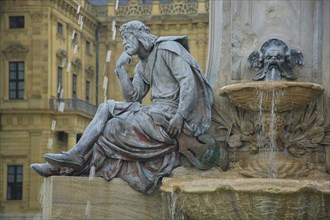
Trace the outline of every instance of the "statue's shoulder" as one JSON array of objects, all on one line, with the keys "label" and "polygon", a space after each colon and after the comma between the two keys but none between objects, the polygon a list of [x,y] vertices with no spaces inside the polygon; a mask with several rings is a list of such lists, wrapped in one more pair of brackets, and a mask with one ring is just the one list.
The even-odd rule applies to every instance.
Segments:
[{"label": "statue's shoulder", "polygon": [[165,36],[163,37],[159,37],[156,42],[157,46],[158,44],[158,49],[170,50],[170,51],[181,54],[184,47],[189,53],[188,37],[186,36]]}]

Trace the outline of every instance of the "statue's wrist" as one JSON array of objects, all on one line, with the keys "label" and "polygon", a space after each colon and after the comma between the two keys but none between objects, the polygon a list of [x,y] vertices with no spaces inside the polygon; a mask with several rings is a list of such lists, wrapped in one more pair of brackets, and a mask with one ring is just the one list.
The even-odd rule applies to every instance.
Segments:
[{"label": "statue's wrist", "polygon": [[116,67],[115,72],[118,77],[124,74],[127,74],[125,68],[123,67]]}]

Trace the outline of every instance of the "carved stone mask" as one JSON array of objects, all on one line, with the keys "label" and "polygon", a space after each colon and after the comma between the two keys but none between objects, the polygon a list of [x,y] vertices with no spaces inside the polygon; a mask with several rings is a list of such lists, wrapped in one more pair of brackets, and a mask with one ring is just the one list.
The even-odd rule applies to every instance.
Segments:
[{"label": "carved stone mask", "polygon": [[248,58],[248,68],[256,68],[260,69],[260,70],[254,80],[280,80],[284,78],[290,80],[294,80],[298,78],[294,72],[293,74],[293,68],[296,64],[303,65],[303,56],[300,50],[294,49],[289,49],[287,45],[283,41],[276,39],[270,39],[264,43],[259,51],[253,51]]},{"label": "carved stone mask", "polygon": [[284,58],[284,52],[281,50],[277,48],[269,48],[266,52],[265,54],[264,65],[267,66],[268,69],[275,68],[280,69],[278,68],[282,67],[285,61]]}]

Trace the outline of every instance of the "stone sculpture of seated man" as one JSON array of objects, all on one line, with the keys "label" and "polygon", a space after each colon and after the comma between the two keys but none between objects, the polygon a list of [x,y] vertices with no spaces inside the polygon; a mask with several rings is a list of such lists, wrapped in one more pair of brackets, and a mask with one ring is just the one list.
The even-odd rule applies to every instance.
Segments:
[{"label": "stone sculpture of seated man", "polygon": [[[161,178],[170,174],[173,168],[178,166],[180,152],[188,157],[198,168],[205,169],[212,167],[219,158],[219,147],[211,136],[206,134],[211,120],[211,107],[213,99],[213,92],[198,65],[189,52],[188,39],[184,36],[161,37],[157,38],[149,33],[149,28],[139,21],[132,21],[122,25],[120,30],[125,50],[117,61],[115,73],[118,78],[124,98],[128,102],[117,102],[109,100],[99,106],[95,116],[76,145],[69,151],[57,154],[46,153],[44,157],[47,163],[30,165],[34,170],[42,176],[61,175],[88,175],[91,167],[95,166],[95,174],[109,180],[115,177],[123,178],[136,190],[148,194],[154,191]],[[135,68],[134,77],[132,82],[129,78],[124,66],[131,61],[133,55],[137,55],[140,61]],[[152,105],[142,105],[141,101],[150,90]],[[202,156],[200,161],[197,157],[199,152]],[[203,148],[201,154],[199,151],[199,147]]]}]

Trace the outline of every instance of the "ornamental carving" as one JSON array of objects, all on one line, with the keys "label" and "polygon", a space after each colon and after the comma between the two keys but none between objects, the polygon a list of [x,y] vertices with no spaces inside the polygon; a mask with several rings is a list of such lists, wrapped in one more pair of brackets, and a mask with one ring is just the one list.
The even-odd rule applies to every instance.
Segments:
[{"label": "ornamental carving", "polygon": [[31,17],[34,23],[35,22],[41,22],[43,18],[44,15],[40,12],[38,11],[33,12],[31,13]]},{"label": "ornamental carving", "polygon": [[26,59],[27,54],[29,51],[26,47],[20,44],[14,44],[9,46],[4,50],[2,51],[8,60],[9,59],[19,59],[23,60]]},{"label": "ornamental carving", "polygon": [[108,15],[108,8],[106,7],[96,7],[96,17],[107,17]]},{"label": "ornamental carving", "polygon": [[[261,117],[259,112],[248,111],[230,104],[228,112],[222,111],[220,107],[215,107],[213,110],[212,122],[213,120],[212,132],[216,134],[217,140],[227,142],[232,152],[239,151],[249,152],[251,154],[256,154],[270,147],[271,141],[267,132],[272,132],[266,128],[270,122],[271,118],[266,115]],[[330,127],[326,125],[324,118],[321,115],[316,102],[313,102],[300,111],[282,112],[277,118],[274,125],[278,131],[276,134],[277,152],[287,151],[294,157],[299,158],[314,150],[319,146],[324,146],[329,144],[330,133],[328,131]]]},{"label": "ornamental carving", "polygon": [[66,63],[67,59],[67,52],[63,49],[59,49],[56,51],[57,65],[63,67],[64,67]]},{"label": "ornamental carving", "polygon": [[92,77],[94,73],[94,67],[91,65],[87,65],[85,69],[85,71],[87,78],[92,78]]},{"label": "ornamental carving", "polygon": [[209,11],[209,1],[206,1],[205,4],[205,8],[208,13]]},{"label": "ornamental carving", "polygon": [[152,10],[152,6],[150,5],[143,5],[133,4],[131,5],[125,5],[119,6],[117,12],[116,10],[116,15],[119,16],[140,16],[151,15]]},{"label": "ornamental carving", "polygon": [[76,71],[74,72],[79,73],[80,68],[81,70],[82,63],[80,58],[76,57],[72,59],[71,64],[72,62],[72,67],[73,71]]},{"label": "ornamental carving", "polygon": [[303,55],[299,49],[289,49],[287,45],[282,41],[278,39],[270,39],[264,43],[261,47],[260,51],[256,51],[252,52],[248,58],[248,68],[258,68],[259,70],[256,77],[252,80],[279,80],[284,78],[288,80],[293,80],[297,79],[297,75],[293,71],[293,67],[296,65],[304,65],[304,59]]},{"label": "ornamental carving", "polygon": [[193,14],[198,13],[198,4],[196,3],[190,3],[182,2],[174,3],[174,2],[170,4],[160,4],[160,14],[164,15],[165,14]]}]

